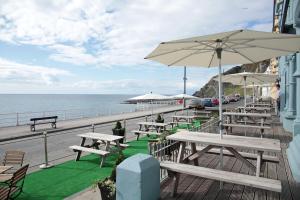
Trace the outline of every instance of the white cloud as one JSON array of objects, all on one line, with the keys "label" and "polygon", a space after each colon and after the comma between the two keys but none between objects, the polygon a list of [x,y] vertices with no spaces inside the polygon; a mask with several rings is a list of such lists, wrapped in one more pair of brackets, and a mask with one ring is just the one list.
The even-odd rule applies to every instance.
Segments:
[{"label": "white cloud", "polygon": [[20,0],[0,0],[0,40],[20,44],[31,44],[48,47],[53,53],[49,58],[58,61],[81,65],[111,66],[116,65],[134,65],[146,63],[143,59],[159,42],[173,39],[247,27],[265,30],[272,18],[272,0],[226,0],[192,0],[186,1],[176,0],[169,2],[158,0],[105,1],[89,0],[58,0],[54,1],[48,0]]},{"label": "white cloud", "polygon": [[24,84],[22,83],[31,84],[41,84],[50,85],[54,83],[59,82],[59,77],[62,76],[70,76],[71,74],[67,71],[50,67],[39,66],[23,64],[18,63],[1,58],[0,59],[0,79],[1,81],[5,81],[7,83],[11,83]]}]

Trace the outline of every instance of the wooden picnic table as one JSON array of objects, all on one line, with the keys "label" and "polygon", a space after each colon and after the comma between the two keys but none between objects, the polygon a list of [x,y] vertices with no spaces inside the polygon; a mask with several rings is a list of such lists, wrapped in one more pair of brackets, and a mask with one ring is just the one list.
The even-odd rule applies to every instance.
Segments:
[{"label": "wooden picnic table", "polygon": [[252,104],[247,104],[248,107],[271,107],[272,105],[268,103],[250,103]]},{"label": "wooden picnic table", "polygon": [[[260,173],[262,162],[264,161],[263,156],[264,152],[273,152],[277,153],[281,152],[280,141],[275,139],[258,138],[241,136],[223,135],[222,140],[219,135],[220,134],[216,134],[201,132],[194,132],[182,130],[166,137],[168,140],[177,141],[180,143],[179,152],[177,158],[177,163],[183,163],[185,159],[187,159],[193,162],[195,166],[199,166],[198,158],[203,155],[210,150],[214,148],[223,148],[227,150],[232,153],[235,157],[243,162],[247,166],[252,170],[256,171],[256,175],[257,179],[253,180],[255,184],[251,185],[262,188],[265,186],[259,181],[267,178],[260,178]],[[188,174],[192,175],[201,176],[213,179],[226,181],[230,182],[232,181],[230,177],[233,176],[239,176],[239,173],[232,173],[228,175],[228,173],[221,169],[220,170],[210,169],[211,176],[206,173],[201,173],[201,170],[205,170],[209,168],[201,167],[194,167],[191,169],[186,168],[183,164],[173,167],[167,163],[161,165],[167,169],[174,170],[178,172],[184,173],[184,169],[188,170]],[[241,153],[236,150],[236,148],[241,149],[249,150],[253,150],[256,152],[257,156],[256,166],[247,160]],[[277,180],[267,179],[272,182],[270,187],[266,188],[276,191],[280,191],[281,187]],[[252,178],[253,176],[247,175],[244,177],[234,181],[234,183],[249,185],[247,181],[247,177]],[[185,154],[185,148],[189,142],[191,146],[191,154],[187,156],[183,154]],[[173,194],[175,194],[177,188],[179,176],[177,174],[174,179],[175,180]],[[196,144],[200,144],[207,145],[206,147],[199,151],[198,152],[196,148]],[[213,174],[217,174],[217,172],[221,176],[213,176]],[[228,177],[227,178],[219,178],[223,175]],[[276,186],[272,185],[275,180],[275,185]],[[276,188],[271,188],[274,186]]]},{"label": "wooden picnic table", "polygon": [[247,107],[239,106],[238,109],[243,112],[244,111],[249,112],[247,111],[252,112],[268,113],[272,110],[271,109],[270,107]]},{"label": "wooden picnic table", "polygon": [[14,166],[2,166],[1,164],[0,169],[0,174],[12,168]]},{"label": "wooden picnic table", "polygon": [[139,131],[149,131],[150,128],[151,130],[151,128],[156,130],[157,133],[159,133],[165,130],[167,129],[165,128],[169,125],[168,123],[164,123],[150,122],[138,122],[139,127]]},{"label": "wooden picnic table", "polygon": [[[225,123],[223,125],[226,127],[224,128],[229,128],[231,133],[233,127],[252,128],[260,129],[261,138],[263,135],[265,129],[269,129],[271,128],[270,126],[266,126],[266,121],[267,119],[271,119],[271,114],[269,113],[255,113],[235,112],[224,112],[223,114],[225,119]],[[248,121],[250,121],[255,124],[254,125],[250,124],[249,126]],[[239,121],[242,119],[244,121]],[[256,120],[259,119],[259,121]],[[246,136],[246,131],[245,134]]]},{"label": "wooden picnic table", "polygon": [[224,112],[223,115],[229,119],[229,123],[230,123],[234,120],[232,119],[237,117],[240,118],[248,119],[256,123],[255,118],[259,118],[261,120],[260,123],[263,124],[265,123],[266,119],[271,119],[271,114],[267,113],[252,113],[236,112]]},{"label": "wooden picnic table", "polygon": [[212,113],[212,111],[200,110],[195,110],[192,112],[196,115],[200,115],[203,114],[207,116]]},{"label": "wooden picnic table", "polygon": [[[121,136],[118,136],[100,133],[90,132],[86,133],[80,134],[78,136],[82,138],[80,146],[76,146],[76,145],[69,147],[72,149],[77,152],[76,160],[77,162],[80,158],[82,151],[99,154],[101,157],[100,167],[103,165],[105,157],[109,155],[109,154],[113,152],[111,147],[114,146],[116,147],[116,151],[121,151],[122,149],[121,144],[120,146],[119,140],[123,139],[125,137]],[[85,145],[86,139],[87,139],[91,139],[93,142],[89,145]],[[104,150],[100,150],[98,146],[102,143],[106,146]]]}]

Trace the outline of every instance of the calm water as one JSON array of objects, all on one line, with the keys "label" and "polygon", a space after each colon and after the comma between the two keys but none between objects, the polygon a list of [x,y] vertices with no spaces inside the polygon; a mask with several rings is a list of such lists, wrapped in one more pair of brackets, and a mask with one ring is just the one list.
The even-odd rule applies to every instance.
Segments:
[{"label": "calm water", "polygon": [[[24,114],[19,114],[20,125],[24,120],[24,124],[31,117],[36,117],[46,115],[58,115],[60,119],[67,119],[105,115],[115,114],[125,112],[131,112],[135,110],[136,106],[128,104],[122,104],[123,101],[136,95],[118,95],[90,94],[86,95],[80,94],[0,94],[0,114],[7,113],[26,113]],[[8,115],[0,115],[0,126],[9,123],[15,124],[15,114]],[[43,112],[45,111],[53,111],[51,112]]]}]

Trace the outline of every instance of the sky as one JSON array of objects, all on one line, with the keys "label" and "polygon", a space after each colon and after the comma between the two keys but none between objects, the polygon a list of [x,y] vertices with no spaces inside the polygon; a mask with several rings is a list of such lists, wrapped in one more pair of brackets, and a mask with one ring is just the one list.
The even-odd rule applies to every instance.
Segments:
[{"label": "sky", "polygon": [[[273,0],[174,0],[170,1],[158,0],[124,0],[120,1],[98,0],[0,0],[0,93],[18,93],[83,94],[141,94],[150,92],[166,94],[177,94],[183,92],[183,67],[169,67],[144,59],[160,42],[244,28],[271,32]],[[187,92],[191,94],[200,88],[213,76],[217,74],[217,68],[187,68]],[[232,67],[228,65],[225,69]]]}]

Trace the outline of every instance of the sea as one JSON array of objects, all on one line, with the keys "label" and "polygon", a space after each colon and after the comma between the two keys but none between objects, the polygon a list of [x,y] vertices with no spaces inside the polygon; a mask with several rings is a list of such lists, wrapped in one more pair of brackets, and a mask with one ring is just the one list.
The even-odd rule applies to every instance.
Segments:
[{"label": "sea", "polygon": [[58,115],[59,119],[72,119],[86,117],[90,117],[108,115],[116,114],[135,111],[137,105],[131,104],[125,104],[124,101],[138,95],[104,94],[0,94],[0,126],[13,125],[17,124],[18,125],[28,122],[28,119],[32,117],[38,117],[52,115]]}]

